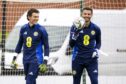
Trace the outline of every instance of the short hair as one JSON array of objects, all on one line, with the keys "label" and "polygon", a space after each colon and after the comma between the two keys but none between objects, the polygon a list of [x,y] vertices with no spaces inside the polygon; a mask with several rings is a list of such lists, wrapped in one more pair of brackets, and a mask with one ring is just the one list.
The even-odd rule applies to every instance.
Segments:
[{"label": "short hair", "polygon": [[85,7],[82,9],[82,13],[84,10],[90,10],[93,15],[93,9],[90,7]]},{"label": "short hair", "polygon": [[28,10],[27,15],[27,20],[29,20],[28,18],[30,15],[31,17],[33,13],[39,13],[39,11],[37,9],[33,8],[32,8]]}]

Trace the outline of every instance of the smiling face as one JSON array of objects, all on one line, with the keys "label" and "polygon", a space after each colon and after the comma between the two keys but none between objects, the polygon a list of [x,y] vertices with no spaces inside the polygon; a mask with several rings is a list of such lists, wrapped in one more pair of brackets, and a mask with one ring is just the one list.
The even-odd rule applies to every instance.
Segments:
[{"label": "smiling face", "polygon": [[31,26],[37,23],[39,19],[39,11],[36,9],[32,8],[28,11],[27,15],[27,19],[29,22],[29,23]]},{"label": "smiling face", "polygon": [[37,23],[39,19],[39,13],[32,13],[31,17],[30,15],[29,17],[28,15],[29,23],[33,25]]},{"label": "smiling face", "polygon": [[88,8],[84,8],[86,9],[83,9],[82,16],[85,20],[86,23],[89,23],[91,18],[93,14],[93,13],[92,9]]}]

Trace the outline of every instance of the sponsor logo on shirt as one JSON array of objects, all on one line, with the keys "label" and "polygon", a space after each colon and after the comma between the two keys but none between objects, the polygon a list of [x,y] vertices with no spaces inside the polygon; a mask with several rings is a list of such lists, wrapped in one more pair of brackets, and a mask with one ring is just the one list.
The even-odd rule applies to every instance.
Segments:
[{"label": "sponsor logo on shirt", "polygon": [[25,30],[24,35],[27,35],[27,31],[26,32]]}]

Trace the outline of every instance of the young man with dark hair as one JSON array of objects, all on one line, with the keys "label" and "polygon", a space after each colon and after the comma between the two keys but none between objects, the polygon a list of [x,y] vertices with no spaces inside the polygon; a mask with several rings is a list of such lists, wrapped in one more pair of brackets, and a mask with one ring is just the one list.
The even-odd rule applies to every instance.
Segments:
[{"label": "young man with dark hair", "polygon": [[69,44],[73,50],[72,64],[73,78],[73,84],[80,84],[81,76],[83,72],[84,67],[85,68],[88,74],[91,81],[91,84],[98,84],[98,50],[100,49],[101,45],[101,31],[99,27],[95,24],[92,21],[91,23],[91,18],[93,14],[93,10],[91,8],[87,7],[85,7],[82,12],[82,18],[83,18],[85,22],[83,26],[81,27],[83,28],[78,28],[74,25],[72,25],[70,32],[70,39]]},{"label": "young man with dark hair", "polygon": [[[47,68],[46,66],[47,64],[49,53],[49,52],[48,35],[44,27],[37,23],[39,19],[39,11],[37,9],[33,8],[32,8],[28,10],[27,15],[27,19],[29,22],[27,24],[23,25],[20,31],[19,40],[16,47],[15,52],[17,53],[16,57],[15,55],[12,61],[12,68],[16,69],[17,67],[16,60],[19,53],[21,52],[23,46],[23,63],[25,76],[26,82],[26,84],[36,84],[36,79],[38,75],[38,73],[39,71],[43,73],[46,72]],[[43,56],[43,52],[44,54],[44,59]]]}]

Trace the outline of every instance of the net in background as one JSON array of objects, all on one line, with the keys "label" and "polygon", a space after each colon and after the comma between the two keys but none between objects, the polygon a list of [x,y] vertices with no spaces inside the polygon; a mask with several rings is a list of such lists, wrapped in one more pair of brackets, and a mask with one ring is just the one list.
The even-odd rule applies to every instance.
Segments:
[{"label": "net in background", "polygon": [[[123,0],[87,0],[81,1],[73,0],[73,1],[71,0],[67,2],[66,0],[58,0],[58,2],[55,1],[53,2],[46,1],[40,2],[40,0],[31,1],[27,2],[23,0],[8,0],[10,1],[6,1],[6,18],[6,25],[4,25],[6,28],[6,35],[10,34],[11,31],[14,30],[14,27],[17,22],[21,17],[29,8],[34,7],[40,9],[72,9],[76,9],[80,10],[81,4],[83,7],[88,6],[89,6],[95,9],[100,9],[105,10],[109,9],[120,10],[125,9],[126,5],[125,4],[126,2]],[[70,27],[63,25],[59,27],[52,25],[46,25],[46,27],[50,35],[53,35],[51,36],[50,37],[50,44],[52,45],[51,50],[51,51],[55,52],[56,51],[61,47],[63,42],[64,42],[65,38],[66,37]],[[102,32],[109,32],[107,33],[103,33],[104,36],[109,35],[106,37],[104,37],[103,47],[104,45],[104,43],[107,47],[109,44],[110,48],[109,46],[110,52],[108,49],[107,52],[111,54],[111,52],[114,53],[114,55],[112,54],[112,60],[107,61],[105,62],[110,64],[110,66],[106,65],[106,68],[110,68],[111,66],[111,64],[117,63],[121,63],[121,61],[124,65],[125,61],[125,56],[124,58],[125,53],[123,51],[122,55],[117,53],[115,56],[115,53],[117,48],[121,49],[122,47],[118,47],[123,45],[120,44],[120,45],[116,47],[114,47],[113,48],[114,44],[111,49],[111,44],[115,42],[116,36],[115,35],[113,36],[112,37],[111,32],[113,32],[113,29],[106,29],[106,30]],[[3,73],[0,75],[23,75],[23,71],[22,69],[17,70],[5,69],[1,71]],[[2,36],[3,25],[2,24],[3,12],[0,12],[0,40]],[[11,52],[13,52],[14,47],[8,47],[11,45],[11,46],[15,46],[16,43],[14,44],[10,44],[7,48],[6,51]],[[52,68],[50,68],[50,72],[46,75],[57,75]],[[108,40],[112,41],[108,44],[105,43],[106,41],[105,39],[109,36],[113,38]],[[110,69],[108,70],[104,69],[102,70],[106,71],[105,75],[111,75],[109,72],[113,71]],[[103,58],[107,60],[109,58],[104,57],[102,58],[101,59],[101,64],[102,62],[104,65],[105,60],[104,62]],[[3,10],[2,5],[2,4],[5,4],[5,3],[2,3],[2,1],[0,1],[0,10]],[[120,32],[119,35],[122,36],[121,32],[122,33],[123,29],[122,30],[122,31],[118,30],[116,30]],[[116,16],[120,15],[120,11],[119,13],[115,13],[115,17]],[[15,43],[13,42],[17,42],[12,39],[12,42],[11,41],[8,43]],[[107,24],[103,26],[106,28],[108,28]],[[121,71],[124,71],[125,69],[126,68],[122,68]],[[7,59],[5,59],[0,62],[3,63],[5,62],[3,61]],[[120,27],[122,28],[125,28],[125,25],[123,26]],[[112,13],[108,13],[109,16],[109,14],[113,16]],[[20,30],[15,30],[15,32],[19,31]],[[101,17],[103,15],[105,15],[101,13]],[[107,50],[103,48],[103,50],[104,50],[106,51]],[[105,74],[101,72],[101,74],[102,74],[104,75]],[[120,59],[120,55],[121,55],[121,57],[122,59]],[[124,46],[123,46],[124,49],[126,47]],[[111,22],[111,18],[109,21]],[[126,42],[124,41],[120,40],[123,42]],[[116,59],[113,60],[113,58],[114,58]],[[118,61],[115,60],[119,59]],[[119,17],[119,18],[123,19],[120,17]],[[114,27],[112,26],[111,26],[112,28]],[[113,68],[115,69],[117,67]],[[16,26],[19,27],[21,26]],[[118,68],[120,67],[119,65]],[[115,71],[114,74],[116,73]],[[119,72],[118,74],[120,75]],[[104,23],[106,23],[105,21]],[[124,31],[123,33],[125,33]],[[17,35],[18,33],[15,35]],[[17,38],[16,36],[15,38]],[[118,56],[116,56],[117,54]],[[115,58],[117,57],[117,59]],[[115,66],[117,65],[113,65]],[[3,67],[2,65],[1,67]],[[55,39],[57,40],[54,40]],[[1,48],[2,50],[2,47]]]}]

